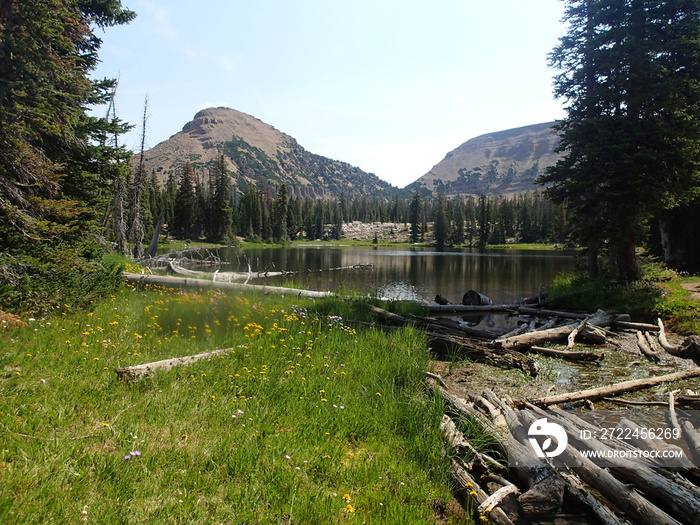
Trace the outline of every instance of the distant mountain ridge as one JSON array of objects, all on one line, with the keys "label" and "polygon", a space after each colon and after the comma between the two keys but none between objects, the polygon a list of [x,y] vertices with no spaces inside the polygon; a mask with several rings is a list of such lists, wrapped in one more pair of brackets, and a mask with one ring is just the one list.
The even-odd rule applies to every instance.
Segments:
[{"label": "distant mountain ridge", "polygon": [[406,187],[408,191],[435,194],[442,191],[447,197],[486,194],[504,195],[523,192],[541,187],[534,183],[535,178],[544,172],[547,167],[555,164],[561,155],[554,152],[559,142],[559,138],[552,128],[555,122],[548,122],[482,135],[469,140],[447,154],[444,159],[418,180]]},{"label": "distant mountain ridge", "polygon": [[[144,153],[144,162],[147,174],[154,170],[162,183],[171,175],[177,177],[187,160],[193,165],[201,177],[206,180],[209,168],[222,153],[232,177],[241,191],[249,181],[255,183],[259,188],[286,183],[290,192],[303,197],[308,196],[313,198],[339,196],[342,191],[350,198],[363,195],[390,197],[398,190],[376,176],[344,162],[334,160],[308,152],[293,138],[256,118],[229,108],[220,107],[205,109],[197,113],[192,120],[184,125],[181,131]],[[139,160],[136,154],[134,162]]]}]

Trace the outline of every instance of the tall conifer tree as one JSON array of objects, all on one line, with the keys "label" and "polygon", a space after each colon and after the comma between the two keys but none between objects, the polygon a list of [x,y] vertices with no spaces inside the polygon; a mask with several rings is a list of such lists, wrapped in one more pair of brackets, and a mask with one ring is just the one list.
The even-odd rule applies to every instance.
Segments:
[{"label": "tall conifer tree", "polygon": [[566,155],[539,180],[548,185],[547,194],[557,202],[566,202],[578,239],[589,247],[589,272],[595,275],[598,250],[606,245],[620,280],[634,280],[640,276],[635,251],[644,222],[655,213],[686,203],[698,195],[700,188],[700,0],[565,0],[568,32],[550,55],[550,64],[560,71],[554,82],[554,95],[567,101],[567,117],[557,125],[561,138],[559,150]]}]

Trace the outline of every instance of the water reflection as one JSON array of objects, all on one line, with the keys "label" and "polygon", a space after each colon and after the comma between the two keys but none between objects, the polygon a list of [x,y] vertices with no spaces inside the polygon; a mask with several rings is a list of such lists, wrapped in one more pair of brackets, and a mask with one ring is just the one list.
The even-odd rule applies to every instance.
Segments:
[{"label": "water reflection", "polygon": [[[431,301],[439,293],[453,303],[460,303],[465,292],[471,288],[488,296],[496,303],[511,303],[536,294],[540,283],[546,287],[558,273],[572,270],[573,258],[570,253],[559,251],[534,251],[512,250],[495,251],[459,250],[439,252],[423,248],[405,249],[370,247],[331,247],[319,245],[275,248],[220,249],[222,260],[227,261],[219,271],[247,271],[249,259],[253,272],[268,270],[299,272],[293,275],[267,278],[264,283],[274,285],[298,285],[310,289],[335,291],[341,288],[397,299],[419,299]],[[352,270],[345,267],[372,264],[372,269]]]}]

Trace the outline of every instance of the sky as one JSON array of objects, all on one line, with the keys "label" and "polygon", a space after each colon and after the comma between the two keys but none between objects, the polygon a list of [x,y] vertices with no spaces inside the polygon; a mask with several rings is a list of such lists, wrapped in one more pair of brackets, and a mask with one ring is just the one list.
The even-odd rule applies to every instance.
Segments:
[{"label": "sky", "polygon": [[130,24],[96,31],[103,42],[100,53],[101,62],[92,77],[119,78],[116,106],[118,118],[137,126],[123,141],[131,150],[139,149],[144,102],[148,96],[147,147],[152,147],[174,135],[203,108],[223,106],[247,113],[295,138],[307,151],[352,164],[401,188],[418,179],[460,144],[482,134],[563,118],[565,103],[552,97],[552,78],[556,71],[547,66],[547,55],[565,33],[562,0],[209,0],[122,0],[122,5],[138,13]]}]

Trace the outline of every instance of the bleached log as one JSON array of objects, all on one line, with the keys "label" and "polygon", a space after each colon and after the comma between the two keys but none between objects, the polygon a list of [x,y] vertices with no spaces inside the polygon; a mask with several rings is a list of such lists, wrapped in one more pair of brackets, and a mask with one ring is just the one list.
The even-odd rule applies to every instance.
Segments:
[{"label": "bleached log", "polygon": [[519,313],[529,315],[545,316],[558,317],[581,320],[585,319],[588,315],[583,313],[571,312],[557,310],[541,309],[531,307],[521,306],[517,309]]},{"label": "bleached log", "polygon": [[282,287],[254,285],[226,282],[214,282],[210,280],[200,279],[181,278],[172,276],[150,275],[144,275],[125,272],[124,275],[127,280],[134,283],[145,285],[154,284],[174,288],[199,289],[217,289],[247,291],[265,294],[280,294],[303,297],[314,297],[318,298],[333,296],[336,294],[330,292],[296,289]]},{"label": "bleached log", "polygon": [[519,494],[519,488],[513,484],[508,484],[499,489],[481,503],[477,509],[478,512],[483,515],[490,515],[503,500],[512,494]]},{"label": "bleached log", "polygon": [[[451,459],[450,468],[450,473],[457,486],[467,499],[471,498],[475,499],[477,503],[481,503],[487,499],[489,495],[482,489],[476,481],[461,464],[458,460]],[[495,508],[489,515],[489,519],[495,523],[505,525],[513,525],[513,523],[503,511],[499,508]]]},{"label": "bleached log", "polygon": [[570,332],[567,337],[567,349],[572,349],[575,343],[575,338],[579,333],[585,326],[587,322],[588,318],[586,318]]},{"label": "bleached log", "polygon": [[695,368],[665,375],[627,381],[602,387],[537,399],[531,401],[532,404],[543,407],[555,404],[574,402],[586,399],[590,400],[599,399],[604,397],[613,396],[623,393],[651,387],[666,382],[671,382],[700,376],[700,368]]},{"label": "bleached log", "polygon": [[[491,346],[508,349],[519,350],[533,346],[539,346],[548,342],[552,342],[565,341],[570,334],[576,329],[576,325],[571,324],[544,330],[531,332],[499,340],[492,341]],[[580,330],[580,336],[593,344],[601,344],[605,342],[605,335],[589,323],[584,328]]]},{"label": "bleached log", "polygon": [[589,458],[583,456],[569,444],[563,453],[568,464],[573,465],[569,467],[587,484],[602,494],[610,501],[629,516],[635,524],[646,525],[681,525],[681,523],[643,497],[635,488],[616,479],[607,469],[603,469],[594,464]]},{"label": "bleached log", "polygon": [[[625,440],[642,450],[653,451],[659,450],[680,449],[675,445],[669,444],[658,438],[650,438],[638,424],[626,418],[621,418],[618,424],[619,428],[631,430],[625,434]],[[670,470],[683,472],[687,471],[698,470],[688,458],[674,458],[674,462],[678,463],[679,467]],[[658,467],[664,467],[663,463],[658,460],[651,459]]]},{"label": "bleached log", "polygon": [[519,306],[514,304],[492,305],[464,305],[460,304],[438,305],[428,304],[424,306],[431,312],[457,312],[480,313],[509,312],[516,312]]},{"label": "bleached log", "polygon": [[190,356],[167,359],[133,366],[129,366],[115,369],[118,379],[123,381],[130,382],[137,381],[159,370],[166,371],[178,366],[186,366],[204,359],[208,359],[231,352],[232,348],[226,349],[219,349]]},{"label": "bleached log", "polygon": [[[610,455],[605,458],[606,463],[611,465],[608,469],[618,480],[632,484],[651,498],[656,498],[663,506],[668,508],[678,520],[688,518],[688,523],[695,525],[700,525],[700,491],[690,489],[674,482],[643,463],[622,458],[618,456]],[[552,420],[555,414],[555,421],[567,430],[569,441],[576,443],[581,447],[606,454],[611,451],[610,447],[594,437],[583,439],[579,438],[580,420],[573,414],[561,410],[547,411],[535,409],[532,418],[546,416]],[[611,445],[617,440],[610,440]]]},{"label": "bleached log", "polygon": [[413,326],[420,329],[425,330],[432,348],[437,351],[452,352],[456,351],[473,359],[487,362],[492,365],[504,368],[513,368],[522,370],[534,377],[539,371],[539,366],[532,358],[514,350],[498,348],[494,348],[475,339],[465,337],[457,331],[458,335],[443,333],[450,331],[450,327],[433,323],[431,319],[426,321],[417,317],[409,319],[372,305],[368,305],[371,310],[379,319],[394,325],[405,326]]},{"label": "bleached log", "polygon": [[657,325],[646,323],[641,323],[625,321],[617,321],[612,323],[612,328],[620,329],[624,329],[646,331],[657,331],[658,329]]},{"label": "bleached log", "polygon": [[636,331],[636,338],[637,344],[642,354],[649,360],[657,363],[660,359],[658,353],[653,350],[649,345],[644,335],[641,331]]}]

